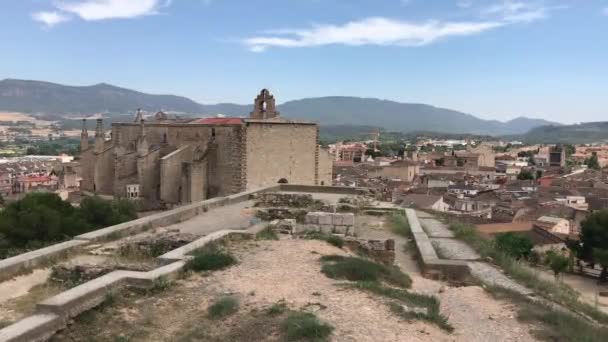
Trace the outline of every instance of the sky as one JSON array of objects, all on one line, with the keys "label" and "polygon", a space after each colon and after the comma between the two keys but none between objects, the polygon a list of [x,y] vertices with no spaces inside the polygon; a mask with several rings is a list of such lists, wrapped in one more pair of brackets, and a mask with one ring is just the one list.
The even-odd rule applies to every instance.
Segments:
[{"label": "sky", "polygon": [[261,88],[270,88],[279,102],[317,96],[349,96],[372,97],[412,103],[423,103],[462,111],[487,119],[506,120],[521,116],[533,117],[566,123],[608,120],[608,0],[225,0],[0,0],[0,79],[9,78],[41,80],[70,85],[90,85],[102,82],[151,93],[181,95],[206,104],[222,102],[251,103]]}]

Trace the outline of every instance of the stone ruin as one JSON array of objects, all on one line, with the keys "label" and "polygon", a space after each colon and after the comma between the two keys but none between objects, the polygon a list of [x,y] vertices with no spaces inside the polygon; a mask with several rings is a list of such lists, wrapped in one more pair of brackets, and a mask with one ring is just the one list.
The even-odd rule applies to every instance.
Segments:
[{"label": "stone ruin", "polygon": [[156,266],[148,264],[126,263],[113,263],[97,265],[95,264],[74,264],[66,263],[53,266],[50,278],[51,281],[65,284],[70,287],[84,283],[102,276],[116,270],[123,270],[145,272],[149,271],[155,268]]},{"label": "stone ruin", "polygon": [[269,192],[265,192],[257,195],[255,207],[278,207],[301,208],[307,208],[321,201],[314,200],[312,194],[295,194],[291,193]]},{"label": "stone ruin", "polygon": [[338,213],[316,212],[308,212],[305,217],[305,224],[314,230],[329,234],[341,234],[347,236],[355,236],[355,228],[354,224],[355,222],[353,213]]},{"label": "stone ruin", "polygon": [[156,257],[183,246],[196,240],[201,237],[199,235],[182,233],[178,231],[168,231],[152,236],[143,236],[131,239],[121,244],[118,249],[118,253],[122,255],[131,254],[137,254],[152,257]]},{"label": "stone ruin", "polygon": [[269,223],[269,227],[275,231],[282,234],[288,234],[292,235],[297,233],[297,227],[296,220],[294,219],[281,219],[283,220],[276,219],[278,220],[274,220]]},{"label": "stone ruin", "polygon": [[369,240],[352,238],[347,238],[345,241],[345,246],[356,253],[364,255],[378,262],[386,265],[390,265],[394,264],[395,258],[395,243],[393,239],[373,239]]}]

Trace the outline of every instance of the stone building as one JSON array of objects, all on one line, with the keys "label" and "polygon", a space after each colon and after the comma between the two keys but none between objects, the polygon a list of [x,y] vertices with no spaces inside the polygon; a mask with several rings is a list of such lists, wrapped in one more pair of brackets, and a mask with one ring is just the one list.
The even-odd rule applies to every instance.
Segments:
[{"label": "stone building", "polygon": [[102,121],[98,118],[93,147],[88,145],[88,133],[84,124],[81,138],[82,190],[100,195],[139,200],[148,208],[172,206],[250,190],[282,182],[307,185],[331,185],[332,164],[329,154],[318,145],[318,127],[317,123],[282,119],[275,108],[275,98],[264,88],[255,100],[254,109],[248,118],[209,118],[189,120],[168,118],[166,114],[159,112],[150,120],[144,120],[143,114],[139,110],[134,123],[113,123],[110,141],[104,138]]}]

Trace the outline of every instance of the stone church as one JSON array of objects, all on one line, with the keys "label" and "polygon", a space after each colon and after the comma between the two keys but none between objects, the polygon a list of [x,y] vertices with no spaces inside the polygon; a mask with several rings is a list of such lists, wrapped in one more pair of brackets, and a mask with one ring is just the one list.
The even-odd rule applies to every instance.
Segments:
[{"label": "stone church", "polygon": [[317,123],[283,119],[275,107],[275,98],[264,88],[255,100],[254,107],[248,118],[233,117],[229,118],[171,119],[162,111],[147,120],[139,110],[133,123],[112,123],[111,140],[106,140],[102,120],[97,120],[94,143],[89,147],[89,138],[84,119],[81,137],[81,154],[82,176],[81,190],[98,195],[140,200],[146,208],[162,208],[250,190],[283,182],[307,185],[332,185],[332,161],[327,151],[318,145],[319,129]]}]

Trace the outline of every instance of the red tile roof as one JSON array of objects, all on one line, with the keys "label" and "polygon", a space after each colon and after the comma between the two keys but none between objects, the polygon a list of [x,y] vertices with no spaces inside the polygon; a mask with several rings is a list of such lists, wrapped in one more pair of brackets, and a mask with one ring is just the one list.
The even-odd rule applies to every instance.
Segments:
[{"label": "red tile roof", "polygon": [[222,125],[238,125],[242,124],[243,120],[242,118],[237,118],[231,117],[233,118],[205,118],[193,121],[190,123],[201,124]]}]

